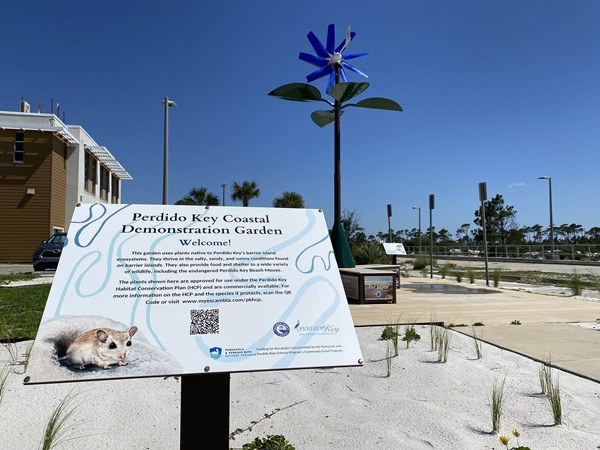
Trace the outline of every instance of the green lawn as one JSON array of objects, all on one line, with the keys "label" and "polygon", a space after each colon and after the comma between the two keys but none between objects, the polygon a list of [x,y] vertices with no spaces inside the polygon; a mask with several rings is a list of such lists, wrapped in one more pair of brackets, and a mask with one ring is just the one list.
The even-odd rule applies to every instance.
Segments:
[{"label": "green lawn", "polygon": [[[0,287],[0,340],[9,339],[31,339],[35,338],[51,286],[50,284],[37,285],[7,288],[5,287]],[[0,276],[0,284],[4,284],[5,278]]]}]

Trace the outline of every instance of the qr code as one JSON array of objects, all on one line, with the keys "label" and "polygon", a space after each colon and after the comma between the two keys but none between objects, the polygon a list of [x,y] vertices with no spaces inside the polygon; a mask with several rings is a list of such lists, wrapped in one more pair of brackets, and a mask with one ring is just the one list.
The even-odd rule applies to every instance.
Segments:
[{"label": "qr code", "polygon": [[191,318],[190,331],[190,335],[194,335],[219,334],[219,309],[201,309],[199,310],[191,310],[190,313]]}]

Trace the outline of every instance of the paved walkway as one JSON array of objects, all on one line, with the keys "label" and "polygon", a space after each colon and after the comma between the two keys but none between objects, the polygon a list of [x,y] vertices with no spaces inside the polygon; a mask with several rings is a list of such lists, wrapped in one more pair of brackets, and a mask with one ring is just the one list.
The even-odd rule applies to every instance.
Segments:
[{"label": "paved walkway", "polygon": [[[536,360],[546,359],[550,355],[553,365],[563,370],[600,382],[600,321],[600,302],[596,299],[575,298],[516,290],[513,284],[510,289],[489,287],[447,280],[411,277],[403,280],[401,288],[397,290],[397,304],[383,304],[349,305],[356,326],[386,325],[391,322],[410,323],[427,323],[434,321],[459,325],[466,323],[467,327],[455,327],[456,331],[472,335],[472,323],[481,322],[486,326],[474,328],[477,335],[486,342],[521,354]],[[522,325],[510,325],[516,320]]]},{"label": "paved walkway", "polygon": [[[397,304],[385,304],[349,305],[356,326],[385,325],[397,321],[403,323],[427,323],[434,321],[467,326],[454,328],[457,332],[473,335],[472,323],[483,322],[485,327],[476,327],[475,331],[480,338],[489,343],[537,360],[545,359],[550,355],[553,364],[563,370],[600,382],[600,320],[600,295],[575,298],[567,296],[565,288],[555,289],[547,287],[501,283],[500,288],[485,287],[480,280],[476,285],[448,280],[422,278],[415,275],[402,281],[401,288],[397,290]],[[30,265],[0,265],[0,273],[25,272],[32,270]],[[529,269],[553,271],[554,267],[543,266]],[[47,270],[42,276],[51,278],[55,272]],[[519,321],[522,325],[509,325],[514,321]]]}]

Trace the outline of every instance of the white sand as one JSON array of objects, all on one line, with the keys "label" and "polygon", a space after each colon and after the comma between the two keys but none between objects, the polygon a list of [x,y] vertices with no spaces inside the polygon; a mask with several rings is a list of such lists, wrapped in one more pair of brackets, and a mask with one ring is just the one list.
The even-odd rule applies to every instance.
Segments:
[{"label": "white sand", "polygon": [[[352,449],[502,449],[497,435],[491,433],[491,418],[489,398],[494,381],[506,376],[505,408],[501,421],[501,434],[510,436],[514,427],[521,433],[520,444],[535,449],[595,449],[600,443],[600,384],[559,371],[564,425],[554,425],[549,402],[540,392],[537,362],[483,343],[483,359],[477,361],[472,340],[454,331],[447,363],[437,363],[437,352],[431,352],[428,327],[416,327],[422,339],[406,350],[404,342],[400,342],[399,357],[393,358],[391,376],[387,378],[387,341],[378,341],[382,327],[357,328],[365,363],[364,367],[232,374],[230,430],[254,428],[237,435],[230,447],[238,448],[255,437],[281,433],[299,450]],[[12,366],[7,388],[0,405],[0,449],[34,449],[38,446],[47,417],[62,398],[73,389],[78,392],[79,410],[72,419],[70,433],[73,438],[60,449],[104,448],[109,449],[178,449],[179,443],[180,381],[174,378],[161,378],[29,386],[22,385],[22,366]],[[6,349],[0,348],[0,366],[10,358]],[[206,419],[209,411],[199,409],[199,420]],[[19,345],[21,354],[27,343]],[[517,444],[513,437],[509,447]]]}]

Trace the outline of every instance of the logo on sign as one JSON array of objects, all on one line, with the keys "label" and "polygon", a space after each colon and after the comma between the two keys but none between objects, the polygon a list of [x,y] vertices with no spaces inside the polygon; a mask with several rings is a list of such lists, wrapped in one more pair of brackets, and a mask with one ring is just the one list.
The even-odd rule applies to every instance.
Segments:
[{"label": "logo on sign", "polygon": [[273,330],[274,334],[280,337],[284,337],[288,335],[290,331],[290,327],[284,322],[278,322],[273,326]]},{"label": "logo on sign", "polygon": [[222,354],[222,348],[218,347],[214,347],[209,349],[210,355],[211,358],[215,359],[215,360],[220,358]]},{"label": "logo on sign", "polygon": [[310,325],[306,326],[301,324],[299,319],[294,328],[300,335],[333,335],[339,333],[339,327],[331,324]]}]

